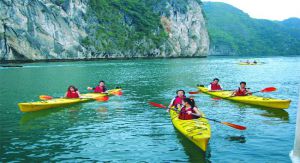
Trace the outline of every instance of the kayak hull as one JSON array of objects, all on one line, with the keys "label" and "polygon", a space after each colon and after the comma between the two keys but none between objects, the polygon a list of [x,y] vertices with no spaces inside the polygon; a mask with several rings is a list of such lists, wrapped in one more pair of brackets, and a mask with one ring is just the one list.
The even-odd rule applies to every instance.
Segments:
[{"label": "kayak hull", "polygon": [[170,110],[170,116],[173,124],[176,129],[192,142],[197,146],[204,151],[206,151],[208,146],[209,141],[211,136],[211,132],[210,125],[207,119],[201,118],[190,120],[182,120],[178,118],[178,114],[176,111],[172,110]]},{"label": "kayak hull", "polygon": [[20,111],[25,112],[31,112],[43,110],[52,108],[56,108],[61,107],[68,106],[73,104],[86,102],[92,100],[90,99],[80,99],[78,98],[74,99],[70,99],[62,98],[60,99],[54,99],[46,101],[41,101],[25,103],[20,103],[18,104]]},{"label": "kayak hull", "polygon": [[261,106],[270,108],[283,109],[288,109],[291,102],[291,100],[279,99],[272,98],[268,98],[250,95],[248,96],[240,96],[228,97],[234,92],[232,91],[210,91],[205,87],[203,87],[199,86],[198,88],[201,92],[214,96],[222,98],[228,100],[244,103],[252,105]]},{"label": "kayak hull", "polygon": [[66,98],[57,98],[49,100],[43,101],[30,102],[18,103],[18,104],[20,111],[25,112],[32,112],[37,111],[54,108],[63,107],[75,104],[80,103],[88,102],[94,100],[94,98],[100,97],[109,96],[113,95],[113,93],[122,91],[120,90],[122,89],[111,89],[113,90],[109,90],[108,93],[89,93],[80,95],[84,98],[74,98],[70,99]]}]

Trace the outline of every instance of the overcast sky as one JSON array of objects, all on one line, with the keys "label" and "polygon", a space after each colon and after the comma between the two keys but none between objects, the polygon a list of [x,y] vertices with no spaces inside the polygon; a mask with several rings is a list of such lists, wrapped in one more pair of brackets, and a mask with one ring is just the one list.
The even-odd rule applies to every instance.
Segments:
[{"label": "overcast sky", "polygon": [[300,0],[204,0],[202,1],[207,1],[224,2],[232,5],[242,10],[247,13],[252,17],[254,18],[258,18],[276,20],[281,20],[286,19],[292,17],[296,17],[300,18]]}]

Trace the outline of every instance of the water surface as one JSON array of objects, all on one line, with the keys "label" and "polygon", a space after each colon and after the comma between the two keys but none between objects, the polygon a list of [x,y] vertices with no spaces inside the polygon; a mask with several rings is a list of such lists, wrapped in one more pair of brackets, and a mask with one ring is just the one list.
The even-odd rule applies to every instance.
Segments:
[{"label": "water surface", "polygon": [[[266,64],[254,66],[241,66],[235,63],[244,58],[230,57],[211,57],[207,58],[173,59],[133,60],[113,60],[82,62],[29,63],[20,68],[0,68],[0,134],[0,153],[2,162],[15,161],[65,161],[69,162],[94,161],[133,162],[264,162],[290,162],[288,155],[293,146],[297,102],[299,93],[300,65],[300,57],[279,57],[259,58],[260,61],[266,62]],[[277,87],[278,91],[272,93],[258,94],[268,97],[275,97],[293,100],[288,110],[280,110],[257,107],[223,100],[214,100],[209,96],[201,94],[195,96],[197,104],[208,117],[249,127],[246,131],[239,131],[226,126],[211,122],[212,134],[209,147],[209,151],[205,154],[175,130],[167,114],[164,110],[151,107],[146,102],[151,101],[166,104],[174,97],[176,89],[184,89],[188,91],[195,91],[197,84],[207,84],[215,77],[220,78],[222,86],[226,89],[235,89],[241,81],[246,81],[253,92],[271,86]],[[65,108],[59,108],[30,113],[21,113],[17,106],[17,102],[36,101],[41,94],[45,94],[59,97],[63,95],[69,85],[76,85],[81,92],[86,92],[86,87],[95,85],[100,80],[105,80],[109,89],[119,85],[124,89],[122,97],[112,97],[107,103],[93,102],[75,105]]]}]

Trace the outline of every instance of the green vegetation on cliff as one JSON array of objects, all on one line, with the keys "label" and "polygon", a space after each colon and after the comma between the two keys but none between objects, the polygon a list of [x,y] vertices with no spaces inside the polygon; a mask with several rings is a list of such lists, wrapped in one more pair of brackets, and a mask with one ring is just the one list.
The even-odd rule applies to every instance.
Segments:
[{"label": "green vegetation on cliff", "polygon": [[158,13],[153,12],[151,6],[153,5],[146,1],[134,0],[90,0],[90,5],[89,13],[87,16],[88,22],[94,22],[90,27],[89,31],[90,35],[82,41],[87,45],[95,47],[97,52],[103,52],[109,54],[114,53],[114,51],[127,51],[134,48],[141,48],[138,50],[142,52],[146,49],[157,48],[167,39],[167,35],[164,30],[160,22],[160,17]]},{"label": "green vegetation on cliff", "polygon": [[299,19],[294,19],[291,21],[272,21],[260,19],[254,19],[242,11],[228,4],[217,2],[204,2],[204,11],[206,15],[209,34],[211,41],[211,48],[212,54],[230,54],[253,55],[290,55],[300,54],[300,28],[290,28],[291,24],[299,24]]},{"label": "green vegetation on cliff", "polygon": [[[128,57],[136,57],[131,55],[137,55],[131,52],[134,51],[144,56],[153,56],[156,50],[160,50],[167,53],[170,49],[168,42],[168,30],[163,27],[165,19],[164,18],[169,16],[171,7],[175,12],[186,13],[189,1],[183,0],[108,0],[90,0],[89,5],[88,14],[85,16],[88,24],[88,36],[81,41],[84,45],[95,53],[103,54],[108,57],[112,54],[119,54]],[[202,3],[200,0],[194,0],[198,3]]]}]

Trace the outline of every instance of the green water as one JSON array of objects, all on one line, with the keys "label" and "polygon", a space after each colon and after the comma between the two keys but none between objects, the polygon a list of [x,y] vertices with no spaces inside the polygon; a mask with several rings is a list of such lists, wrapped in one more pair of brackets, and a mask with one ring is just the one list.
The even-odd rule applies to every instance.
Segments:
[{"label": "green water", "polygon": [[[1,162],[15,161],[38,162],[44,161],[59,162],[105,161],[120,162],[240,162],[290,162],[288,155],[293,146],[297,103],[300,83],[300,57],[280,57],[258,58],[267,63],[263,65],[251,66],[241,66],[236,63],[243,58],[223,57],[208,57],[210,58],[180,59],[126,60],[117,60],[86,62],[39,63],[25,64],[23,68],[0,68],[0,132],[0,150]],[[235,89],[241,80],[247,81],[248,85],[253,91],[272,86],[278,87],[278,91],[272,93],[260,94],[269,97],[283,98],[292,100],[290,108],[286,110],[281,110],[262,108],[221,100],[216,101],[204,94],[196,95],[196,101],[200,109],[205,112],[208,117],[243,125],[249,128],[245,131],[239,131],[226,126],[211,122],[212,135],[207,153],[205,154],[175,130],[167,113],[163,110],[151,107],[146,102],[151,101],[166,104],[174,97],[176,89],[184,89],[188,91],[196,90],[195,85],[201,83],[208,84],[213,77],[219,77],[225,89]],[[81,92],[85,92],[86,87],[95,85],[100,79],[105,80],[109,89],[119,85],[124,89],[122,97],[111,97],[107,103],[93,102],[75,105],[65,108],[59,108],[30,113],[21,113],[17,106],[17,102],[36,101],[39,95],[44,94],[55,96],[62,96],[70,84],[76,85]]]}]

